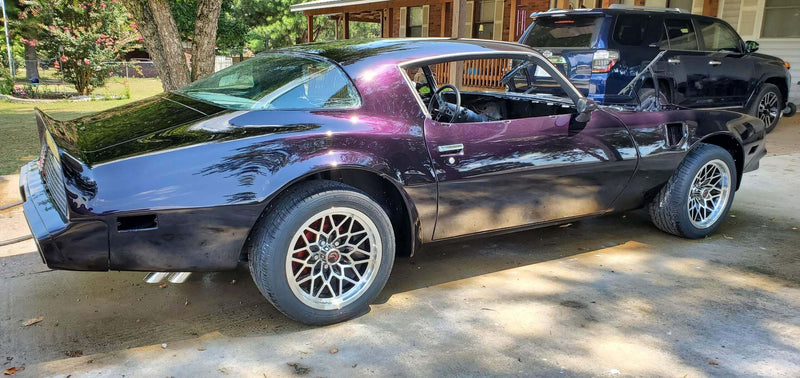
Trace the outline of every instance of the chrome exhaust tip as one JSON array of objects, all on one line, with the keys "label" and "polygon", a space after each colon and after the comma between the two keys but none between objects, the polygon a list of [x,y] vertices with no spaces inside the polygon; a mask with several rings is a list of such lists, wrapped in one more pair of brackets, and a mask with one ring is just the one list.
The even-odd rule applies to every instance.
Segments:
[{"label": "chrome exhaust tip", "polygon": [[169,275],[168,280],[170,283],[179,284],[184,282],[188,279],[191,274],[191,272],[175,272],[170,274]]},{"label": "chrome exhaust tip", "polygon": [[169,274],[170,273],[164,272],[150,272],[145,276],[144,280],[146,283],[153,284],[157,284],[164,280]]}]

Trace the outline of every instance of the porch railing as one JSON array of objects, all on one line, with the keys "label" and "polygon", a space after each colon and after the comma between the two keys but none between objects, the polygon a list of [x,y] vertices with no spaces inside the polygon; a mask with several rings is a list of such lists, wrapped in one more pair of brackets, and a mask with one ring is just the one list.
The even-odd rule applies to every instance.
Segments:
[{"label": "porch railing", "polygon": [[[478,59],[464,61],[464,68],[461,83],[462,89],[473,90],[498,89],[502,89],[503,85],[499,82],[502,78],[510,69],[510,63],[509,59]],[[438,84],[446,83],[450,83],[450,62],[442,63],[431,66],[432,72]]]}]

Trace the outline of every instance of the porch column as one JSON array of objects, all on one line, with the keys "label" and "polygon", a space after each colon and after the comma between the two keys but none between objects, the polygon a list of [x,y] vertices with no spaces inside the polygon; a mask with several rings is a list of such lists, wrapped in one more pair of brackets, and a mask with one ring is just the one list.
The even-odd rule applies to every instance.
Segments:
[{"label": "porch column", "polygon": [[464,38],[466,35],[466,31],[465,27],[467,12],[467,0],[453,0],[453,5],[452,12],[453,16],[452,21],[452,32],[451,36],[454,38]]},{"label": "porch column", "polygon": [[381,9],[381,14],[380,25],[381,35],[382,39],[384,37],[385,25],[385,20],[386,16],[385,9]]},{"label": "porch column", "polygon": [[308,15],[306,16],[307,20],[307,42],[314,42],[314,37],[313,33],[314,33],[313,19],[313,15]]},{"label": "porch column", "polygon": [[385,9],[384,17],[385,17],[383,36],[385,38],[391,38],[393,31],[393,8],[390,7]]},{"label": "porch column", "polygon": [[511,0],[510,12],[509,17],[510,22],[509,25],[509,30],[508,41],[516,42],[515,38],[516,36],[515,34],[517,26],[517,14],[518,0]]},{"label": "porch column", "polygon": [[445,2],[441,4],[442,10],[441,9],[440,33],[440,37],[446,37],[446,32],[445,34],[446,29],[447,17],[446,18],[447,14],[448,5],[451,3]]},{"label": "porch column", "polygon": [[[570,5],[570,1],[568,0],[557,0],[556,3],[556,8],[565,9],[569,9]],[[603,0],[603,6],[606,7],[605,3],[609,0]]]},{"label": "porch column", "polygon": [[350,33],[349,20],[350,16],[349,13],[345,12],[344,14],[343,21],[343,39],[350,39]]},{"label": "porch column", "polygon": [[[467,8],[467,0],[453,0],[453,6],[452,11],[453,15],[452,22],[452,38],[464,38],[467,34],[466,30]],[[464,70],[463,61],[449,63],[450,75],[449,73],[450,82],[458,88],[462,87],[463,68]]]}]

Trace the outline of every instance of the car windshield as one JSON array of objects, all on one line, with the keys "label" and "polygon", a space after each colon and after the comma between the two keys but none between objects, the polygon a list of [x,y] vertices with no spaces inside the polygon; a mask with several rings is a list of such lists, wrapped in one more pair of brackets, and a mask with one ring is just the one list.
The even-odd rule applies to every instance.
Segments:
[{"label": "car windshield", "polygon": [[215,73],[180,89],[179,93],[226,108],[238,110],[273,110],[352,108],[359,106],[359,98],[351,82],[340,68],[325,60],[308,56],[284,53],[267,53],[247,60]]},{"label": "car windshield", "polygon": [[591,47],[594,35],[599,27],[602,16],[598,15],[560,15],[556,16],[540,16],[535,19],[531,29],[523,43],[529,46],[536,47]]}]

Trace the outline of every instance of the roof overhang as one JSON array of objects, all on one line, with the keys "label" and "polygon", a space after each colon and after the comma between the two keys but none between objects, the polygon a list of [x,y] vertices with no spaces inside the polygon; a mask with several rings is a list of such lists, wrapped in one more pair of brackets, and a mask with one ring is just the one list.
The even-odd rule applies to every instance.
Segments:
[{"label": "roof overhang", "polygon": [[375,3],[390,1],[391,0],[316,0],[308,2],[291,5],[289,10],[296,12],[311,10],[317,10],[322,9],[356,5]]}]

